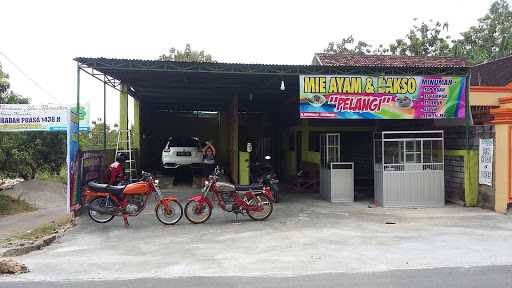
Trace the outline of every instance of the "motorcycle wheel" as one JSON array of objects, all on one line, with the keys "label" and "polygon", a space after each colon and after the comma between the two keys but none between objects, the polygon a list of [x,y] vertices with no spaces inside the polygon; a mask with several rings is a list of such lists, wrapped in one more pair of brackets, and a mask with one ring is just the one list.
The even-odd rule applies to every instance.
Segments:
[{"label": "motorcycle wheel", "polygon": [[183,215],[183,208],[181,204],[177,201],[173,200],[168,202],[168,207],[169,213],[167,213],[164,206],[160,201],[155,208],[155,213],[158,220],[162,223],[166,225],[173,225],[179,222],[181,219]]},{"label": "motorcycle wheel", "polygon": [[185,215],[186,217],[191,223],[196,224],[200,224],[206,222],[210,217],[212,213],[212,209],[205,203],[201,205],[200,203],[194,200],[189,200],[185,206]]},{"label": "motorcycle wheel", "polygon": [[272,214],[273,210],[273,204],[271,200],[266,196],[262,194],[260,194],[251,199],[248,203],[250,205],[256,206],[260,206],[264,209],[261,211],[247,211],[248,216],[252,219],[258,221],[262,221],[266,219]]},{"label": "motorcycle wheel", "polygon": [[[115,216],[110,214],[105,214],[89,209],[88,210],[88,214],[91,219],[95,222],[102,224],[110,222]],[[89,204],[89,205],[104,208],[113,207],[113,204],[112,200],[106,198],[106,197],[101,196],[92,200]]]}]

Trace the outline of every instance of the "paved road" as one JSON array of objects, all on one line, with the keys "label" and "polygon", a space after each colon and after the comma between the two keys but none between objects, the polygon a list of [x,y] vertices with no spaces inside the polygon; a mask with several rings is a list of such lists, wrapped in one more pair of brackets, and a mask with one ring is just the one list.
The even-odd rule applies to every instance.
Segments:
[{"label": "paved road", "polygon": [[21,281],[15,282],[3,281],[0,277],[0,286],[4,288],[13,288],[17,287],[30,288],[36,287],[47,288],[71,287],[76,288],[97,288],[116,287],[135,288],[144,287],[148,288],[159,287],[178,287],[182,288],[193,287],[242,287],[246,288],[257,287],[339,287],[377,287],[384,288],[391,287],[395,288],[404,287],[424,288],[429,287],[444,287],[459,288],[484,287],[488,288],[499,287],[510,287],[512,280],[512,266],[485,266],[487,267],[422,269],[416,270],[396,270],[384,272],[364,273],[332,273],[307,275],[292,277],[266,277],[262,276],[252,277],[193,277],[171,278],[146,278],[129,280],[103,281],[43,282],[35,282]]},{"label": "paved road", "polygon": [[[380,272],[401,269],[425,269],[443,267],[475,267],[505,265],[512,265],[512,217],[507,216],[476,208],[464,208],[455,206],[433,209],[398,209],[368,208],[366,203],[334,204],[303,194],[284,197],[284,201],[276,205],[274,213],[267,221],[261,222],[252,221],[246,217],[240,217],[240,224],[233,224],[234,216],[215,209],[211,220],[201,225],[193,225],[184,219],[176,226],[164,226],[157,221],[151,208],[144,211],[142,215],[130,219],[131,228],[125,229],[120,218],[104,225],[94,223],[86,217],[81,217],[77,226],[51,246],[17,258],[29,267],[32,272],[14,277],[23,281],[112,280],[177,277],[255,276],[266,275],[283,276],[328,273],[339,273]],[[185,193],[175,193],[183,203],[190,196]],[[387,221],[397,223],[387,226]]]}]

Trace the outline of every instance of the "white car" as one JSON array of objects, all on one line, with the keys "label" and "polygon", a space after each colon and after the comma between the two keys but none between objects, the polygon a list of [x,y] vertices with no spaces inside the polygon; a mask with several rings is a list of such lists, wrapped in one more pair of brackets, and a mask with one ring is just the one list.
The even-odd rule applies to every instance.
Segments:
[{"label": "white car", "polygon": [[194,166],[202,164],[203,154],[200,142],[198,138],[192,137],[170,137],[162,152],[162,163],[164,168],[176,168],[180,166],[187,165]]}]

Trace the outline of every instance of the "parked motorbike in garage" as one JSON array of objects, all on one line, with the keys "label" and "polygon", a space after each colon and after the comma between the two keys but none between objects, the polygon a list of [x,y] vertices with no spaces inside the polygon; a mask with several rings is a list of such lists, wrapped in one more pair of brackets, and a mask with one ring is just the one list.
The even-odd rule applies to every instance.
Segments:
[{"label": "parked motorbike in garage", "polygon": [[138,216],[145,209],[148,198],[151,194],[155,193],[156,204],[155,209],[155,215],[160,222],[167,225],[172,225],[178,223],[183,215],[183,209],[181,205],[174,196],[163,196],[158,185],[158,180],[155,180],[150,173],[142,172],[142,177],[139,181],[123,186],[113,186],[106,184],[100,184],[93,182],[89,182],[84,189],[86,207],[90,218],[95,222],[103,224],[109,222],[116,216],[122,216],[126,227],[129,226],[127,216]]},{"label": "parked motorbike in garage", "polygon": [[251,183],[256,183],[265,185],[270,186],[274,200],[275,203],[279,203],[279,189],[278,185],[279,181],[277,179],[276,175],[270,162],[271,156],[265,156],[265,161],[261,162],[251,162],[249,165],[251,178],[250,176]]},{"label": "parked motorbike in garage", "polygon": [[213,208],[213,202],[207,197],[210,192],[213,194],[218,206],[225,211],[243,215],[247,214],[252,219],[258,221],[262,221],[268,218],[273,213],[273,198],[271,188],[262,184],[248,185],[234,185],[221,179],[223,173],[218,166],[212,175],[209,176],[202,191],[202,194],[193,196],[185,206],[185,216],[191,223],[198,224],[206,222],[210,218]]}]

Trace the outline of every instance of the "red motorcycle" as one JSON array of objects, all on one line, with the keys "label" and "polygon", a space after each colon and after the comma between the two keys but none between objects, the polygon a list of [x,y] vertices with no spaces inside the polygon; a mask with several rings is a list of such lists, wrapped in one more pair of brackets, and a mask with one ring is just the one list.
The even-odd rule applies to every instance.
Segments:
[{"label": "red motorcycle", "polygon": [[273,208],[273,199],[272,192],[269,186],[257,184],[255,185],[234,185],[226,181],[219,181],[222,175],[221,170],[217,167],[213,175],[210,175],[202,191],[202,194],[193,196],[187,203],[185,207],[185,216],[191,223],[198,224],[206,222],[210,218],[213,208],[213,202],[207,197],[210,191],[212,192],[216,200],[218,206],[225,211],[243,215],[246,214],[255,221],[262,221],[266,219],[272,214]]},{"label": "red motorcycle", "polygon": [[145,209],[148,198],[151,194],[155,193],[156,204],[155,209],[155,215],[160,222],[167,225],[172,225],[179,222],[183,214],[183,210],[181,205],[174,196],[163,196],[158,185],[158,180],[153,179],[150,173],[142,172],[142,177],[139,181],[123,186],[113,186],[106,184],[98,184],[91,181],[84,189],[85,203],[89,216],[93,221],[103,224],[109,222],[116,216],[122,216],[126,226],[128,226],[128,216],[137,216]]}]

